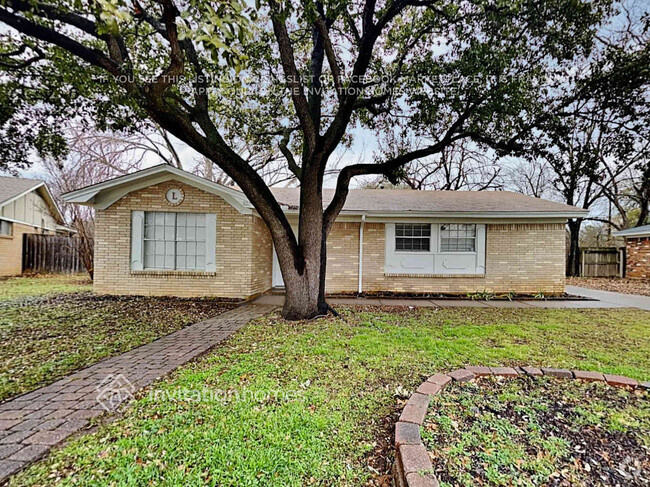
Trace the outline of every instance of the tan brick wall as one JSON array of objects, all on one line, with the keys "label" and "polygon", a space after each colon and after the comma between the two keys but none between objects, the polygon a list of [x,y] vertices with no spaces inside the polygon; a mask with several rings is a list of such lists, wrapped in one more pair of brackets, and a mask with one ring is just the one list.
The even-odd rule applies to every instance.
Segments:
[{"label": "tan brick wall", "polygon": [[335,223],[328,238],[327,247],[327,261],[326,284],[327,292],[357,291],[358,287],[359,243],[359,233],[360,223],[348,222],[343,223]]},{"label": "tan brick wall", "polygon": [[[565,224],[488,224],[486,240],[486,272],[485,276],[459,277],[408,277],[384,275],[385,249],[385,225],[381,223],[366,223],[364,229],[363,270],[363,291],[376,291],[462,293],[479,291],[504,292],[513,291],[523,293],[564,293],[565,251]],[[358,247],[359,223],[346,223],[335,226],[328,242],[328,271],[327,278],[328,292],[356,291],[358,287]],[[355,253],[347,261],[343,258],[345,252]]]},{"label": "tan brick wall", "polygon": [[639,238],[626,238],[626,277],[633,278],[650,278],[650,237],[643,237]]},{"label": "tan brick wall", "polygon": [[261,218],[257,217],[253,217],[253,225],[252,230],[253,234],[252,241],[251,274],[251,285],[250,294],[262,293],[270,288],[272,284],[272,251],[273,247],[270,233],[267,227]]},{"label": "tan brick wall", "polygon": [[[108,294],[171,295],[183,297],[200,296],[246,297],[270,288],[271,282],[271,250],[268,232],[254,215],[242,215],[222,198],[176,181],[168,181],[128,194],[105,210],[98,210],[96,217],[95,272],[94,287],[96,292]],[[199,273],[146,271],[132,272],[130,268],[130,248],[131,210],[217,213],[216,244],[216,272],[204,274]],[[182,188],[185,194],[184,202],[178,206],[170,206],[165,199],[165,193],[170,186]]]},{"label": "tan brick wall", "polygon": [[22,270],[22,254],[23,234],[30,234],[41,233],[40,229],[36,227],[13,222],[13,233],[11,237],[4,236],[0,236],[0,276],[16,276],[21,274]]}]

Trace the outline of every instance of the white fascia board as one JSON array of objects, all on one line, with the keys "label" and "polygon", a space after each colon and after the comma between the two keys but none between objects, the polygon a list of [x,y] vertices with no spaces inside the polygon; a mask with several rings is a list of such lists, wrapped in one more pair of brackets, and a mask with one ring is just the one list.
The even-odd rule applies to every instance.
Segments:
[{"label": "white fascia board", "polygon": [[650,236],[650,230],[640,232],[636,233],[622,233],[625,231],[612,232],[612,236],[617,237],[626,238],[630,238],[645,237]]},{"label": "white fascia board", "polygon": [[252,214],[252,206],[243,193],[237,191],[168,165],[164,164],[126,175],[118,177],[108,181],[67,193],[63,195],[63,200],[67,202],[91,206],[104,210],[128,193],[170,180],[177,180],[207,192],[221,197],[243,214]]},{"label": "white fascia board", "polygon": [[0,208],[1,208],[12,202],[41,187],[45,185],[45,183],[44,182],[40,182],[31,188],[15,196],[0,203]]},{"label": "white fascia board", "polygon": [[[344,219],[360,221],[362,215],[366,215],[366,221],[370,222],[393,221],[396,219],[430,219],[434,218],[447,220],[452,219],[481,220],[489,219],[502,220],[525,220],[536,219],[565,220],[569,218],[584,218],[589,212],[576,212],[572,211],[566,212],[491,212],[487,211],[479,212],[407,212],[375,213],[371,211],[342,211],[337,218],[337,221],[344,221]],[[285,214],[298,214],[299,210],[287,210]]]},{"label": "white fascia board", "polygon": [[54,217],[60,224],[65,223],[62,212],[57,204],[45,182],[40,182],[31,188],[7,200],[0,203],[0,208],[1,208],[36,190],[44,190],[46,202],[51,206],[50,210],[54,210]]}]

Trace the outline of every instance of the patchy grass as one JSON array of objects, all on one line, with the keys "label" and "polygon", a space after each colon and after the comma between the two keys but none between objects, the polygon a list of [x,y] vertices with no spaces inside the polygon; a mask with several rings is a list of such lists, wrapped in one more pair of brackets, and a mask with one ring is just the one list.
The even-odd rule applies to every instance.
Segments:
[{"label": "patchy grass", "polygon": [[650,279],[611,278],[597,278],[575,277],[567,278],[567,285],[577,286],[606,291],[628,294],[632,294],[650,296]]},{"label": "patchy grass", "polygon": [[[21,284],[24,292],[21,297],[0,304],[0,400],[24,393],[55,381],[77,369],[89,366],[105,358],[119,354],[191,324],[216,315],[233,307],[232,303],[204,299],[190,300],[173,298],[97,296],[90,293],[54,294],[46,293],[47,286],[37,278],[35,284]],[[27,296],[25,289],[34,289],[45,295],[40,297]],[[53,290],[74,285],[61,283],[52,285]]]},{"label": "patchy grass", "polygon": [[599,383],[585,383],[545,377],[520,379],[482,378],[473,383],[451,385],[433,399],[423,426],[423,440],[432,457],[435,472],[443,487],[460,486],[496,486],[573,485],[642,486],[650,476],[650,404],[647,391],[632,392]]},{"label": "patchy grass", "polygon": [[62,275],[41,275],[30,277],[20,277],[0,279],[0,302],[20,298],[27,298],[64,293],[80,292],[92,290],[92,283],[87,274],[64,274]]},{"label": "patchy grass", "polygon": [[12,485],[198,485],[241,486],[366,485],[386,485],[390,466],[392,425],[404,402],[401,398],[434,372],[453,369],[466,364],[508,365],[527,364],[599,370],[644,379],[650,378],[650,313],[634,310],[531,310],[458,308],[442,310],[415,310],[341,309],[345,320],[330,318],[304,322],[287,322],[274,315],[249,324],[206,357],[184,367],[135,401],[122,419],[100,428],[96,433],[77,439],[16,477]]}]

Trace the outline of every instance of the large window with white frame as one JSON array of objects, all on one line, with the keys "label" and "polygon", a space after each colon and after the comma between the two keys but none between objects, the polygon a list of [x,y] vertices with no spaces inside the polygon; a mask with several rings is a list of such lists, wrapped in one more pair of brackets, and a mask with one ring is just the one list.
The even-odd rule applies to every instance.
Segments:
[{"label": "large window with white frame", "polygon": [[206,270],[206,215],[197,213],[167,212],[147,211],[144,215],[144,268],[156,270]]},{"label": "large window with white frame", "polygon": [[476,252],[476,236],[477,238],[476,224],[442,224],[440,227],[440,252]]},{"label": "large window with white frame", "polygon": [[431,249],[431,224],[407,223],[399,223],[395,225],[395,250],[398,252],[429,252]]}]

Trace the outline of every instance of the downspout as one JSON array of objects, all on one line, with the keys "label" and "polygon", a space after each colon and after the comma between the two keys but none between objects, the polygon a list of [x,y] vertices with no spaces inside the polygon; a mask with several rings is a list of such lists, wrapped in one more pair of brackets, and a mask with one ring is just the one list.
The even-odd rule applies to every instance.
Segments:
[{"label": "downspout", "polygon": [[363,240],[365,220],[366,218],[365,214],[361,214],[361,219],[359,237],[359,251],[358,274],[358,293],[360,294],[362,293],[363,267]]}]

